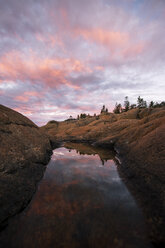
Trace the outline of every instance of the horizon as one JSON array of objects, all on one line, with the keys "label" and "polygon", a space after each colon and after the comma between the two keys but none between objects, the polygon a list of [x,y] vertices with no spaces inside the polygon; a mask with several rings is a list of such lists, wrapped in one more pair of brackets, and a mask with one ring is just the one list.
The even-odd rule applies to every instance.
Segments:
[{"label": "horizon", "polygon": [[76,118],[81,113],[98,114],[104,104],[112,113],[116,102],[123,104],[126,95],[131,103],[137,103],[138,95],[148,102],[160,102],[164,101],[165,83],[165,55],[164,51],[165,41],[164,31],[165,27],[165,0],[120,0],[113,1],[109,0],[86,0],[82,1],[72,0],[43,0],[39,1],[31,0],[8,0],[4,1],[0,0],[0,103],[21,113],[29,118],[35,123],[40,126],[51,120],[63,121],[71,115]]},{"label": "horizon", "polygon": [[[165,101],[160,102],[156,102],[152,100],[149,102],[145,101],[145,99],[144,99],[139,96],[143,102],[142,105],[146,103],[146,106],[140,107],[137,105],[140,103],[130,103],[128,98],[126,95],[125,100],[129,102],[129,108],[127,110],[124,101],[123,104],[119,102],[115,104],[114,108],[111,110],[110,110],[105,106],[107,105],[102,105],[102,108],[94,113],[88,113],[82,112],[77,114],[77,116],[74,116],[71,114],[64,119],[59,120],[53,119],[45,120],[45,122],[43,123],[38,124],[33,121],[33,120],[29,118],[32,121],[37,125],[40,127],[41,127],[47,124],[52,121],[61,122],[71,119],[76,120],[79,118],[81,119],[85,118],[89,116],[90,117],[98,116],[102,114],[102,109],[104,108],[103,112],[105,113],[106,112],[109,114],[121,114],[126,112],[130,110],[137,109],[137,108],[141,109],[150,108],[157,108],[164,107],[165,105]],[[117,110],[118,106],[118,105],[122,105],[121,106],[120,112],[116,112],[115,110]],[[81,117],[81,113],[83,116],[85,113],[86,117]],[[151,101],[153,105],[151,107],[150,105]],[[24,114],[20,112],[16,110],[14,110],[22,114]],[[157,106],[160,104],[162,104],[162,106]],[[135,105],[132,107],[131,109],[131,105]],[[6,106],[4,107],[9,107],[7,106]],[[25,117],[27,117],[26,114]]]}]

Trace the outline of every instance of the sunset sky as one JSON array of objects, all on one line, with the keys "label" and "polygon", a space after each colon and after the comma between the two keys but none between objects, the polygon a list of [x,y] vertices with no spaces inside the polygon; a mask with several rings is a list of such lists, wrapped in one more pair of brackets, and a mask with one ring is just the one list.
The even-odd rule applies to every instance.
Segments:
[{"label": "sunset sky", "polygon": [[64,120],[71,115],[75,117],[81,113],[98,113],[104,103],[112,111],[116,102],[123,102],[125,96],[129,96],[130,103],[135,103],[139,95],[148,101],[152,100],[160,102],[164,101],[165,85],[165,0],[159,0],[0,0],[0,103],[18,111],[25,115],[39,125],[45,124],[48,120]]}]

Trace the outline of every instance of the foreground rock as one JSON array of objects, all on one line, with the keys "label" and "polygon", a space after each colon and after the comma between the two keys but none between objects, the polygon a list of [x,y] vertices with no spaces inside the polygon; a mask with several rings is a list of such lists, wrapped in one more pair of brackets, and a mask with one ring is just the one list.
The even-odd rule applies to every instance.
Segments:
[{"label": "foreground rock", "polygon": [[25,207],[30,200],[32,196],[36,189],[36,185],[38,181],[42,178],[45,166],[48,162],[51,152],[51,147],[50,142],[47,136],[41,132],[37,126],[31,121],[27,118],[20,114],[4,106],[0,105],[0,229],[6,224],[6,220],[11,216],[15,214]]},{"label": "foreground rock", "polygon": [[135,196],[144,211],[149,229],[149,235],[151,239],[158,247],[165,242],[165,231],[164,227],[165,219],[165,107],[152,109],[134,109],[120,115],[114,114],[104,114],[94,117],[88,117],[84,119],[67,121],[61,122],[51,121],[41,129],[48,134],[52,142],[74,141],[75,142],[89,142],[96,146],[115,148],[119,154],[122,163],[119,167],[119,171],[125,179],[126,183]]}]

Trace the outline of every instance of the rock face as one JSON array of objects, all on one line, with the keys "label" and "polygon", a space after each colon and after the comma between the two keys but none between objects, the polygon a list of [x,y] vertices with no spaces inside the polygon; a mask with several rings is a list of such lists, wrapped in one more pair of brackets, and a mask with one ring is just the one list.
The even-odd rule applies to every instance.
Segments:
[{"label": "rock face", "polygon": [[119,171],[124,176],[126,183],[130,189],[135,195],[145,214],[147,223],[149,227],[149,235],[153,242],[159,245],[165,242],[165,231],[164,227],[165,219],[165,107],[152,109],[134,109],[121,114],[104,114],[94,117],[88,117],[84,119],[60,122],[50,122],[41,129],[48,134],[52,142],[59,141],[89,142],[96,146],[115,148],[119,154],[122,163],[119,167]]},{"label": "rock face", "polygon": [[50,157],[51,151],[51,147],[50,142],[47,135],[43,134],[40,130],[34,123],[24,116],[19,113],[8,108],[4,106],[0,105],[0,228],[2,228],[8,218],[18,212],[25,207],[30,200],[32,196],[36,189],[36,185],[38,181],[42,178],[45,167]]}]

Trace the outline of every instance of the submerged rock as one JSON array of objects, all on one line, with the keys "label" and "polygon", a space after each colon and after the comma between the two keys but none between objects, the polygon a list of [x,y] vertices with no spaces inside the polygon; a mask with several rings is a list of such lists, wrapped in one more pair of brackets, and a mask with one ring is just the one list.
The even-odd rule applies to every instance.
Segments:
[{"label": "submerged rock", "polygon": [[38,181],[42,178],[45,167],[49,160],[51,152],[51,147],[50,142],[46,134],[43,134],[37,126],[31,121],[26,117],[19,113],[4,106],[0,105],[0,229],[6,224],[6,220],[11,216],[15,214],[25,207],[30,200],[32,196],[36,189],[36,185]]}]

